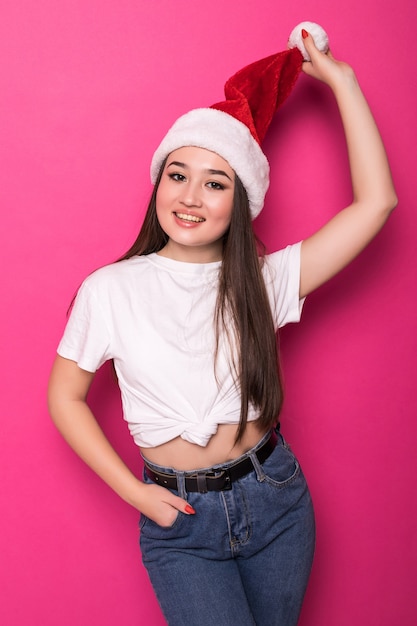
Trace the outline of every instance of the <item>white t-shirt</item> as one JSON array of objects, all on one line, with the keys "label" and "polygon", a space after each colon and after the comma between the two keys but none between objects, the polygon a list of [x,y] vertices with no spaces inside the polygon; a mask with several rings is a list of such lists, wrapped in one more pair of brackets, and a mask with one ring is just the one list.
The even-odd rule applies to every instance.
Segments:
[{"label": "white t-shirt", "polygon": [[[220,424],[239,423],[241,401],[229,365],[227,342],[221,340],[217,363],[214,371],[214,315],[220,263],[196,264],[175,261],[155,254],[137,256],[99,269],[85,280],[79,291],[58,350],[60,356],[74,361],[83,369],[94,373],[106,360],[113,358],[121,392],[124,418],[137,445],[144,447],[158,446],[179,436],[192,443],[205,446]],[[299,243],[266,257],[263,272],[276,328],[288,323],[299,321],[303,302],[299,300],[300,247]],[[249,406],[248,421],[258,418],[256,410]]]}]

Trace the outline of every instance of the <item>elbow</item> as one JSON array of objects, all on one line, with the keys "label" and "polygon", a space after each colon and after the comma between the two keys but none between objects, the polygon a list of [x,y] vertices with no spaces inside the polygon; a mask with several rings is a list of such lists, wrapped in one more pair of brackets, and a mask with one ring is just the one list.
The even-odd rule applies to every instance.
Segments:
[{"label": "elbow", "polygon": [[382,197],[381,197],[379,201],[375,203],[374,207],[376,211],[383,223],[388,219],[390,215],[398,205],[398,198],[396,194],[394,189]]},{"label": "elbow", "polygon": [[59,419],[59,402],[57,398],[53,388],[48,388],[47,398],[47,402],[48,412],[51,419],[55,426],[58,427]]},{"label": "elbow", "polygon": [[386,203],[386,207],[388,215],[392,213],[393,210],[397,207],[398,203],[398,197],[392,180],[391,178],[391,183],[387,188],[385,201]]},{"label": "elbow", "polygon": [[388,217],[398,205],[398,197],[394,189],[393,189],[391,193],[386,197],[385,202],[385,212],[387,213]]}]

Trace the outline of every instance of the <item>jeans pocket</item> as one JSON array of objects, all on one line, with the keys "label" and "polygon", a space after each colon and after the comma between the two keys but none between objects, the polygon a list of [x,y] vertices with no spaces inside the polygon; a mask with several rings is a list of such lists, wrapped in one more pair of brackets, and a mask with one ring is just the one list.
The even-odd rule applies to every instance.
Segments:
[{"label": "jeans pocket", "polygon": [[143,533],[145,529],[146,534],[155,538],[158,538],[172,530],[178,525],[183,514],[179,510],[172,524],[168,526],[161,526],[148,517],[142,513],[140,515],[139,526],[139,530]]},{"label": "jeans pocket", "polygon": [[299,476],[301,469],[298,461],[286,442],[280,437],[278,442],[273,452],[261,466],[262,470],[260,480],[280,489],[287,487]]},{"label": "jeans pocket", "polygon": [[[155,529],[159,529],[162,531],[167,531],[174,528],[177,524],[181,515],[182,515],[180,511],[177,511],[177,515],[171,525],[165,526],[161,526],[152,520],[142,513],[140,514],[139,527],[140,532],[145,528],[151,527],[155,527]],[[143,482],[146,484],[153,484],[153,482],[146,473],[144,470],[143,477]]]}]

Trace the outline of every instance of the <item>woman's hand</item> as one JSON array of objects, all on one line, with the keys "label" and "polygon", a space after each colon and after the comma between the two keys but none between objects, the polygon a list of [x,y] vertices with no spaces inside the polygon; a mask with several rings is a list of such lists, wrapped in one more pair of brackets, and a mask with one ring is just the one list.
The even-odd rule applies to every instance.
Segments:
[{"label": "woman's hand", "polygon": [[308,75],[327,84],[333,91],[344,81],[355,81],[355,75],[352,68],[346,63],[338,61],[334,58],[330,50],[326,53],[319,51],[316,47],[312,36],[309,33],[306,38],[303,38],[303,42],[308,53],[312,61],[305,61],[302,66],[303,72]]},{"label": "woman's hand", "polygon": [[162,486],[155,484],[142,484],[136,501],[130,501],[131,504],[147,517],[151,519],[157,524],[162,527],[168,527],[172,526],[176,519],[179,511],[188,515],[195,513],[194,509],[183,499]]}]

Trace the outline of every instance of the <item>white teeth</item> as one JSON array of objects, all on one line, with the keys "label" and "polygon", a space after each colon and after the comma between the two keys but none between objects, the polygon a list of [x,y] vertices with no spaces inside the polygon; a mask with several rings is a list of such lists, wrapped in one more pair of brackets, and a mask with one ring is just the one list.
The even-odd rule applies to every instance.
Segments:
[{"label": "white teeth", "polygon": [[199,217],[187,214],[180,213],[176,212],[178,213],[175,213],[177,217],[183,220],[188,221],[189,221],[198,223],[206,221],[204,219]]}]

